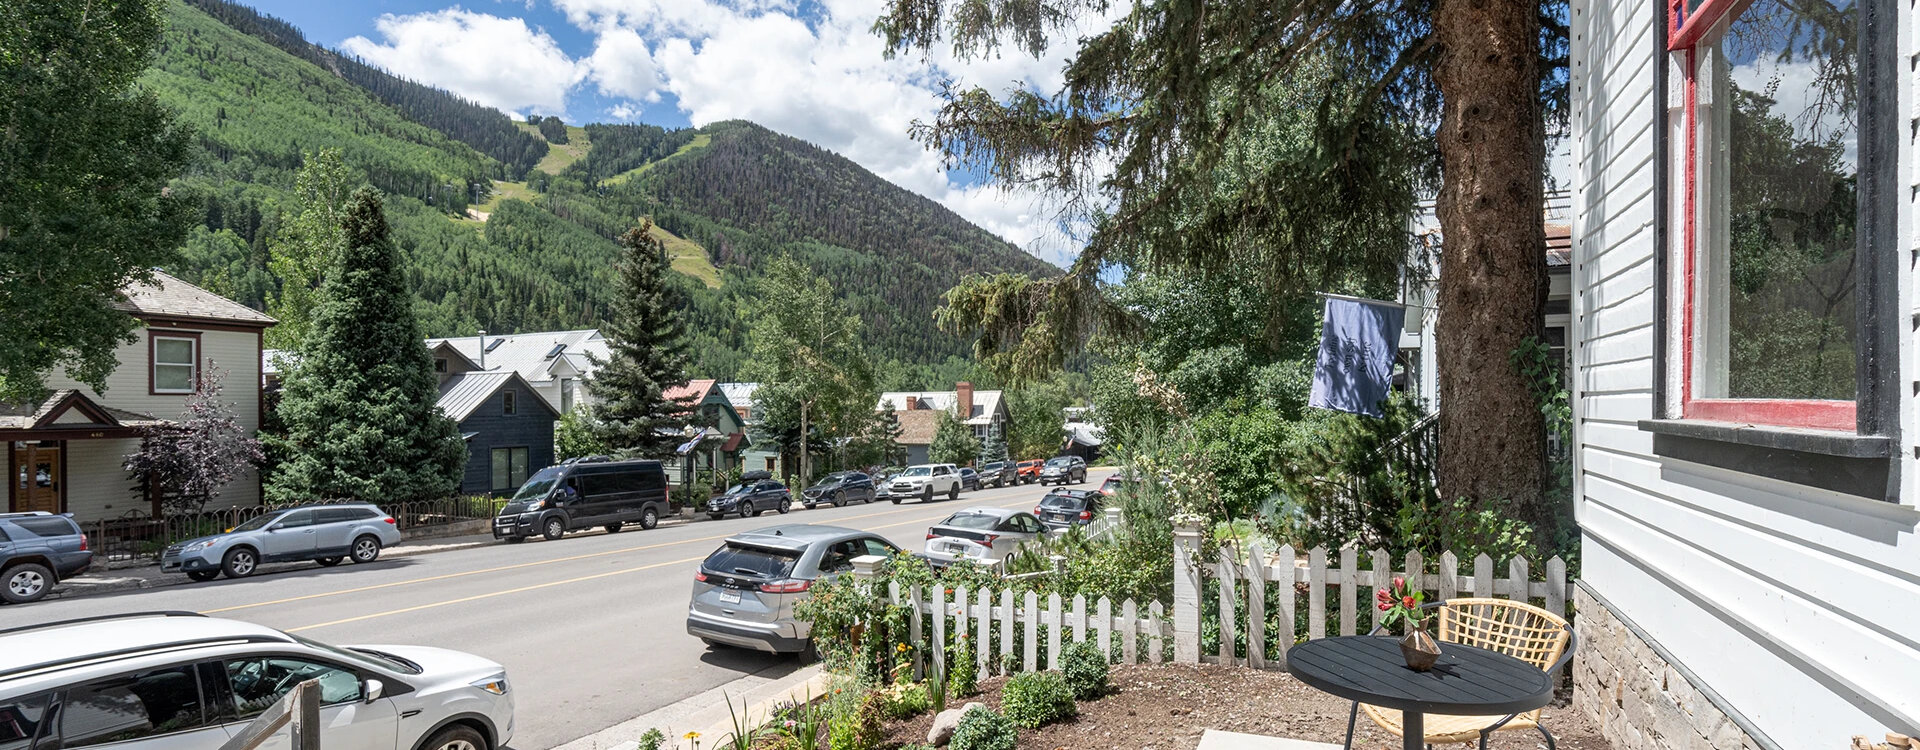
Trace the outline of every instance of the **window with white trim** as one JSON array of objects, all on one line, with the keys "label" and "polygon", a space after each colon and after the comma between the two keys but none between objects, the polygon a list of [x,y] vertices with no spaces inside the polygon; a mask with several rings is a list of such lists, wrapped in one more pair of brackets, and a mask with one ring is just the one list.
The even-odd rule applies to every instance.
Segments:
[{"label": "window with white trim", "polygon": [[194,392],[198,374],[198,339],[193,337],[170,336],[154,334],[151,341],[152,390],[156,393],[167,394],[185,394]]},{"label": "window with white trim", "polygon": [[1860,408],[1865,318],[1875,314],[1871,299],[1859,293],[1862,276],[1872,270],[1871,254],[1894,251],[1869,242],[1862,207],[1862,160],[1880,156],[1861,149],[1861,118],[1893,115],[1865,110],[1872,99],[1861,94],[1862,36],[1861,3],[1879,0],[1669,0],[1670,46],[1683,76],[1671,104],[1680,141],[1669,144],[1677,197],[1674,270],[1680,274],[1671,316],[1678,328],[1680,416],[1692,419],[1855,431]]}]

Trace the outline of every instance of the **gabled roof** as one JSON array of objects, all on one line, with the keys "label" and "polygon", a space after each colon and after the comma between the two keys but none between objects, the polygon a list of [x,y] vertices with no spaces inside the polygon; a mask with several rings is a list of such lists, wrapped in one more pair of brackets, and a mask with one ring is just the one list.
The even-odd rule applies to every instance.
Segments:
[{"label": "gabled roof", "polygon": [[[912,399],[917,406],[913,411],[928,410],[950,411],[955,409],[958,402],[958,392],[950,391],[883,392],[877,408],[903,412],[908,411],[908,399]],[[1004,392],[1000,390],[974,390],[972,412],[967,415],[954,415],[966,424],[975,425],[991,424],[993,415],[999,408]]]},{"label": "gabled roof", "polygon": [[667,400],[685,403],[689,408],[700,404],[707,400],[717,384],[714,379],[694,379],[684,385],[666,389],[663,393],[663,397]]},{"label": "gabled roof", "polygon": [[425,343],[430,349],[444,345],[489,371],[514,370],[528,381],[551,381],[556,364],[563,362],[580,372],[590,374],[594,368],[585,355],[590,353],[604,362],[611,357],[610,348],[597,329],[538,332],[505,335],[486,335],[484,347],[480,336],[472,336],[426,339]]},{"label": "gabled roof", "polygon": [[930,445],[937,430],[939,416],[943,410],[923,409],[922,410],[900,411],[894,412],[902,432],[897,441],[903,445]]},{"label": "gabled roof", "polygon": [[443,340],[440,344],[428,346],[430,351],[436,353],[444,353],[449,356],[456,357],[463,361],[467,370],[480,370],[478,363],[454,346]]},{"label": "gabled roof", "polygon": [[93,432],[105,430],[135,430],[167,424],[168,420],[99,404],[80,391],[72,389],[61,389],[52,392],[46,399],[38,402],[0,402],[0,431],[37,430],[70,430]]},{"label": "gabled roof", "polygon": [[263,313],[179,279],[156,269],[153,283],[135,282],[122,291],[123,299],[113,306],[137,317],[167,317],[217,321],[237,325],[268,327],[278,322]]},{"label": "gabled roof", "polygon": [[527,394],[516,403],[516,408],[529,408],[529,403],[547,411],[556,420],[560,415],[537,394],[529,383],[516,372],[505,370],[501,371],[476,371],[451,375],[440,387],[437,404],[444,414],[456,422],[462,422],[503,387],[510,383],[518,383]]}]

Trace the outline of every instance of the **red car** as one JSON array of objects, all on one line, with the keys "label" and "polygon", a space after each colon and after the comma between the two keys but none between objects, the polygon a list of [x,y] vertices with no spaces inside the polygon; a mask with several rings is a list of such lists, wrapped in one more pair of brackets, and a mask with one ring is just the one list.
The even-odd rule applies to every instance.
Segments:
[{"label": "red car", "polygon": [[1016,467],[1016,476],[1019,484],[1027,484],[1037,481],[1044,462],[1042,459],[1019,461]]}]

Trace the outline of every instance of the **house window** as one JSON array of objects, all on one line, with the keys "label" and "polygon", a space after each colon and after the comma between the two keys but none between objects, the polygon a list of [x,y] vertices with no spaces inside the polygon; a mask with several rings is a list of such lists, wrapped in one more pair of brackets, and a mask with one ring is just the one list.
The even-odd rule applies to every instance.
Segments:
[{"label": "house window", "polygon": [[510,389],[503,392],[503,414],[508,415],[512,415],[516,413],[517,404],[516,401],[517,391]]},{"label": "house window", "polygon": [[199,337],[195,335],[155,334],[150,336],[150,359],[151,363],[150,390],[156,394],[186,394],[195,392],[198,377],[198,353]]},{"label": "house window", "polygon": [[434,358],[434,371],[437,373],[446,373],[448,369],[447,358]]},{"label": "house window", "polygon": [[525,482],[528,472],[529,451],[527,447],[513,447],[491,449],[491,489],[496,492],[510,491],[515,489]]},{"label": "house window", "polygon": [[568,412],[573,408],[574,398],[574,383],[572,379],[568,378],[560,378],[560,384],[562,413]]},{"label": "house window", "polygon": [[1680,412],[1684,418],[1853,431],[1859,426],[1861,369],[1872,341],[1863,332],[1876,314],[1874,296],[1861,293],[1879,254],[1894,252],[1874,241],[1862,175],[1872,172],[1871,160],[1892,158],[1863,146],[1860,123],[1896,114],[1883,110],[1894,98],[1862,96],[1862,66],[1885,64],[1861,55],[1863,29],[1859,5],[1882,0],[1858,0],[1844,7],[1773,0],[1669,0],[1670,42],[1683,76],[1675,106],[1684,147],[1672,149],[1680,230],[1675,233],[1681,278],[1675,297]]}]

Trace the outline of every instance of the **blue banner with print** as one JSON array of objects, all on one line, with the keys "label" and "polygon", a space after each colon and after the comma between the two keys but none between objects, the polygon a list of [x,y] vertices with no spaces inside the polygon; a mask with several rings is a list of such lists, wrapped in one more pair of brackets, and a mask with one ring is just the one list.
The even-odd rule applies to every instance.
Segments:
[{"label": "blue banner with print", "polygon": [[1323,334],[1310,394],[1309,406],[1382,417],[1382,403],[1388,398],[1399,333],[1404,323],[1405,308],[1396,304],[1330,296],[1325,299]]}]

